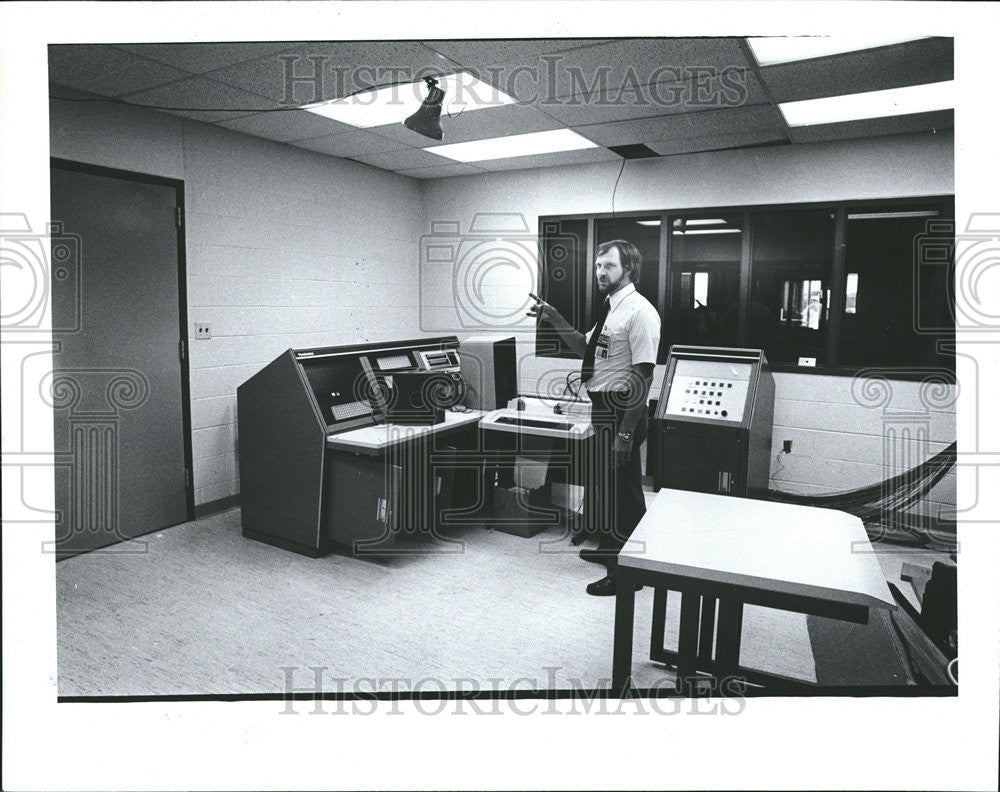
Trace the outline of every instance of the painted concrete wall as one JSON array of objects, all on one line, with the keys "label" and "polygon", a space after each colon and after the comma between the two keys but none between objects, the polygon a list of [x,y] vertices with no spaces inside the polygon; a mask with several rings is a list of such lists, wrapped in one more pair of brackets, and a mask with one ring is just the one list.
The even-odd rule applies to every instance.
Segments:
[{"label": "painted concrete wall", "polygon": [[[51,154],[56,157],[185,181],[187,278],[194,477],[197,505],[237,494],[236,387],[285,349],[416,336],[418,321],[417,240],[421,229],[421,193],[417,181],[356,163],[309,152],[174,116],[113,105],[51,103]],[[194,324],[210,323],[213,336],[209,341],[194,339]]]}]

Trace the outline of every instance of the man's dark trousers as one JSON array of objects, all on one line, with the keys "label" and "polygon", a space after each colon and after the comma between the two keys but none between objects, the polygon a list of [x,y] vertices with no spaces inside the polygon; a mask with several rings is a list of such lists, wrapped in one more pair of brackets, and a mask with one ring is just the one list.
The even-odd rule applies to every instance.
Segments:
[{"label": "man's dark trousers", "polygon": [[595,448],[596,480],[609,490],[603,498],[587,498],[591,503],[603,501],[602,514],[590,514],[592,527],[600,532],[599,549],[610,551],[607,563],[612,572],[616,563],[614,556],[634,530],[646,511],[642,487],[641,446],[646,437],[647,419],[645,409],[633,432],[631,453],[628,462],[616,470],[612,470],[614,457],[612,446],[629,403],[627,393],[605,393],[596,391],[589,394],[592,404],[591,422],[597,434]]}]

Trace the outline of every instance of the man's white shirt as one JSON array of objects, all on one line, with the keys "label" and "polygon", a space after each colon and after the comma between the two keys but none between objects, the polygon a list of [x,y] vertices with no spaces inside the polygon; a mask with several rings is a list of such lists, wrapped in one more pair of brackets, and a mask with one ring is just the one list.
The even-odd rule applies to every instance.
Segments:
[{"label": "man's white shirt", "polygon": [[[634,284],[629,284],[610,296],[610,308],[600,335],[595,355],[593,376],[587,384],[587,391],[619,391],[627,388],[629,371],[633,365],[644,363],[655,364],[659,344],[661,323],[659,315],[650,302],[637,291]],[[589,344],[593,329],[585,335]]]}]

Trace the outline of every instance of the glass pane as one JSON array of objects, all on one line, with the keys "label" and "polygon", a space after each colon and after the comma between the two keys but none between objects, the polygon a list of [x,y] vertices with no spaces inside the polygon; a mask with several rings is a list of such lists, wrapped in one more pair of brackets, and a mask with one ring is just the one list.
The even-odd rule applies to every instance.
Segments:
[{"label": "glass pane", "polygon": [[[613,219],[603,219],[595,221],[595,248],[603,243],[620,239],[630,242],[636,246],[642,257],[642,264],[639,283],[636,284],[637,289],[654,307],[658,307],[659,273],[660,221],[659,216],[649,217],[630,216]],[[604,296],[600,293],[595,284],[592,293],[592,308],[595,313]],[[591,266],[591,278],[595,277]]]},{"label": "glass pane", "polygon": [[762,348],[771,363],[798,363],[800,358],[814,358],[818,366],[826,363],[836,215],[831,210],[785,210],[781,211],[754,213],[753,218],[751,301],[748,310],[748,347]]},{"label": "glass pane", "polygon": [[[591,269],[587,260],[587,219],[567,219],[563,220],[547,220],[542,223],[540,238],[539,279],[540,296],[555,307],[577,329],[585,333],[586,316],[585,311],[586,278],[591,277]],[[552,326],[546,323],[539,326],[536,332],[536,355],[546,357],[575,357]]]},{"label": "glass pane", "polygon": [[741,259],[742,253],[742,214],[711,214],[670,218],[670,300],[665,321],[661,359],[671,344],[688,344],[718,346],[737,346]]},{"label": "glass pane", "polygon": [[938,355],[936,344],[954,338],[953,304],[951,288],[954,233],[950,206],[931,205],[910,207],[881,207],[877,209],[848,208],[845,247],[845,268],[849,299],[845,306],[840,335],[840,364],[852,366],[894,366],[902,368],[941,365],[952,368],[954,357]]}]

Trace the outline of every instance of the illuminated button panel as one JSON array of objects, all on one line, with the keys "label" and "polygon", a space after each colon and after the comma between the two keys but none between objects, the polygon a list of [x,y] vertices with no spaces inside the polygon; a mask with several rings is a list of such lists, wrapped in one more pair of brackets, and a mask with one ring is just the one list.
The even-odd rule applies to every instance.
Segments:
[{"label": "illuminated button panel", "polygon": [[742,422],[749,382],[743,378],[695,375],[675,375],[671,386],[666,413],[675,416],[737,422]]}]

